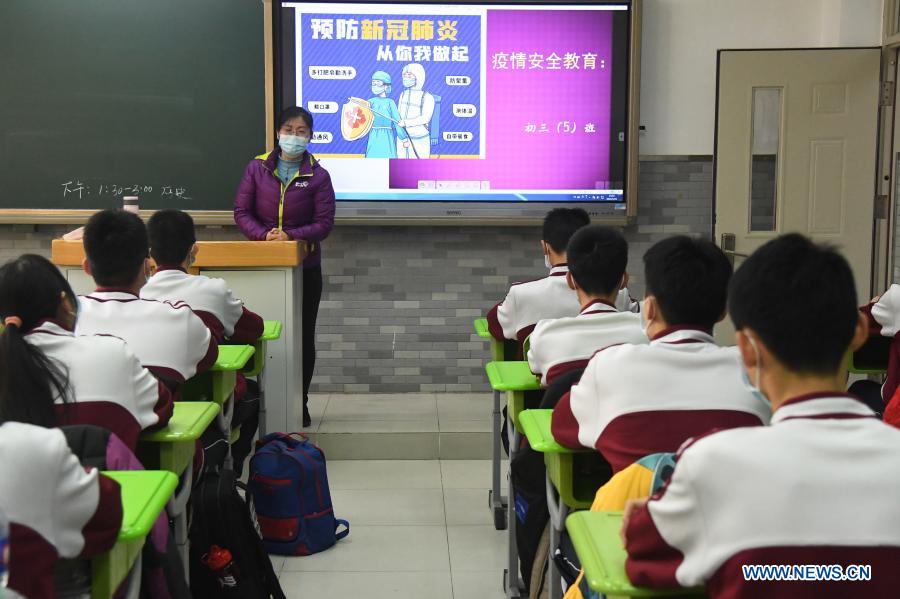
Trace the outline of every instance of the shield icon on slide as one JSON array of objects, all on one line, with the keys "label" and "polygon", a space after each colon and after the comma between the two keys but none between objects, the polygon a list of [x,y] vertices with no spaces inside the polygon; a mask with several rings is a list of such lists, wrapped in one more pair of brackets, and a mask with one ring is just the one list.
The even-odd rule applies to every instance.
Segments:
[{"label": "shield icon on slide", "polygon": [[343,105],[341,113],[341,132],[345,140],[350,141],[355,141],[367,135],[372,127],[374,116],[368,101],[360,98],[352,97]]}]

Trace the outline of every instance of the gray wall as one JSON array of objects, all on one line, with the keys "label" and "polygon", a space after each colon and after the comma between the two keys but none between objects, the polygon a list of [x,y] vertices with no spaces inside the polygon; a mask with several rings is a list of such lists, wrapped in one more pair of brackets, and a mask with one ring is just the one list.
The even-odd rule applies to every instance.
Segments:
[{"label": "gray wall", "polygon": [[[487,345],[472,334],[472,322],[503,297],[511,282],[539,278],[546,273],[538,244],[539,227],[386,227],[338,226],[325,244],[323,266],[325,289],[318,322],[318,362],[313,385],[316,392],[453,392],[488,391],[483,369]],[[710,236],[711,226],[712,167],[709,156],[687,160],[643,161],[640,166],[638,222],[625,230],[630,247],[631,292],[637,298],[643,294],[641,255],[657,240],[676,233]],[[0,230],[0,259],[4,260],[28,251],[49,255],[51,241],[69,227],[49,226],[1,225]],[[199,229],[198,239],[237,239],[234,227]]]}]

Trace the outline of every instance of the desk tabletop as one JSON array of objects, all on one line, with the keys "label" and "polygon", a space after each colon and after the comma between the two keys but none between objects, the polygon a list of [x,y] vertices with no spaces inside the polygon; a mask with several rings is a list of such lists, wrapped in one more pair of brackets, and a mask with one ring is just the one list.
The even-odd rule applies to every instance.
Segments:
[{"label": "desk tabletop", "polygon": [[254,354],[255,350],[253,346],[245,345],[220,345],[218,357],[211,369],[212,372],[231,371],[237,371],[242,369]]},{"label": "desk tabletop", "polygon": [[[523,433],[528,439],[530,447],[534,450],[541,453],[559,453],[563,454],[574,453],[579,453],[579,451],[562,446],[554,438],[551,431],[552,409],[530,409],[522,411],[519,415],[519,422]],[[585,451],[591,451],[586,448]]]},{"label": "desk tabletop", "polygon": [[475,319],[473,323],[475,331],[478,337],[490,339],[491,337],[488,327],[487,318],[479,318]]},{"label": "desk tabletop", "polygon": [[282,327],[282,322],[277,320],[264,320],[264,329],[263,334],[259,337],[258,341],[267,341],[276,340],[281,337]]},{"label": "desk tabletop", "polygon": [[123,514],[122,526],[117,539],[119,542],[137,540],[146,537],[156,519],[163,509],[177,487],[178,479],[174,473],[163,471],[106,471],[102,474],[120,483]]},{"label": "desk tabletop", "polygon": [[628,578],[625,569],[626,552],[620,534],[623,516],[622,512],[598,512],[578,511],[566,518],[566,526],[585,574],[588,585],[591,589],[603,594],[637,597],[695,596],[703,591],[697,589],[651,589],[634,587]]},{"label": "desk tabletop", "polygon": [[537,390],[541,388],[540,379],[532,373],[526,361],[493,361],[486,364],[485,369],[492,388],[496,391],[524,391]]},{"label": "desk tabletop", "polygon": [[141,441],[164,442],[173,442],[192,441],[200,437],[219,412],[219,405],[212,402],[205,402],[179,401],[174,404],[173,414],[166,427],[141,433],[140,437]]}]

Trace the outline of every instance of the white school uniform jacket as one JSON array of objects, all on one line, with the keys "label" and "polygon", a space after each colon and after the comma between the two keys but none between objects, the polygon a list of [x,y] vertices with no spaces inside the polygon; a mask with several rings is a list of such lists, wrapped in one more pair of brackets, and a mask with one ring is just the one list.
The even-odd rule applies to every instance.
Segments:
[{"label": "white school uniform jacket", "polygon": [[647,455],[659,452],[674,452],[689,438],[706,433],[713,429],[760,425],[769,421],[769,405],[756,398],[744,385],[736,348],[718,347],[709,333],[696,330],[673,327],[659,334],[649,345],[623,345],[606,348],[592,357],[580,380],[556,405],[552,418],[552,434],[561,445],[574,448],[586,447],[597,449],[617,472]]},{"label": "white school uniform jacket", "polygon": [[[770,426],[738,428],[705,436],[683,448],[668,486],[632,515],[627,526],[627,574],[637,586],[706,585],[708,596],[717,599],[789,599],[809,597],[897,597],[900,591],[900,477],[895,476],[900,448],[900,431],[877,420],[869,408],[850,396],[835,394],[808,395],[788,401],[774,412]],[[871,565],[871,580],[866,582],[745,582],[741,565]]]},{"label": "white school uniform jacket", "polygon": [[[568,287],[566,280],[567,265],[563,264],[554,266],[547,277],[538,280],[512,284],[504,300],[493,307],[486,315],[491,335],[500,342],[505,339],[518,341],[520,346],[532,331],[538,321],[579,315],[580,305],[576,292]],[[639,304],[631,299],[626,289],[621,289],[616,304],[618,309],[639,312]]]},{"label": "white school uniform jacket", "polygon": [[88,295],[79,297],[79,312],[76,325],[76,334],[83,335],[107,334],[114,335],[123,339],[145,367],[156,375],[170,382],[181,383],[198,373],[208,370],[214,363],[218,355],[218,344],[205,324],[186,304],[175,304],[142,299],[127,291],[113,290],[98,290]]},{"label": "white school uniform jacket", "polygon": [[224,279],[188,274],[180,267],[160,266],[156,273],[152,276],[141,290],[140,295],[142,299],[185,303],[205,322],[219,342],[226,338],[238,343],[251,343],[257,340],[263,331],[263,319],[245,308],[241,300],[235,298]]},{"label": "white school uniform jacket", "polygon": [[595,300],[581,310],[578,316],[539,321],[530,337],[530,347],[527,357],[530,369],[541,377],[541,382],[545,386],[551,383],[560,375],[571,370],[586,367],[591,356],[600,349],[616,344],[645,344],[649,341],[641,328],[639,315],[629,312],[619,312],[616,307],[601,300]]},{"label": "white school uniform jacket", "polygon": [[90,424],[102,427],[114,433],[134,452],[140,431],[146,428],[165,425],[173,413],[173,399],[168,388],[143,367],[138,359],[122,339],[108,335],[77,336],[54,321],[45,321],[24,335],[24,339],[31,345],[41,349],[46,356],[61,366],[63,371],[67,373],[70,393],[65,404],[61,396],[56,399],[57,414],[62,424]]},{"label": "white school uniform jacket", "polygon": [[9,587],[27,599],[48,599],[55,596],[52,571],[58,558],[89,557],[103,552],[115,543],[121,525],[122,513],[119,484],[93,469],[86,470],[71,452],[61,431],[15,422],[0,424],[0,481],[0,507],[10,522],[10,568]]},{"label": "white school uniform jacket", "polygon": [[862,308],[863,312],[868,316],[871,335],[881,335],[895,340],[891,346],[886,377],[882,390],[882,398],[886,403],[891,400],[900,383],[900,343],[895,342],[900,329],[900,285],[894,284],[877,301]]}]

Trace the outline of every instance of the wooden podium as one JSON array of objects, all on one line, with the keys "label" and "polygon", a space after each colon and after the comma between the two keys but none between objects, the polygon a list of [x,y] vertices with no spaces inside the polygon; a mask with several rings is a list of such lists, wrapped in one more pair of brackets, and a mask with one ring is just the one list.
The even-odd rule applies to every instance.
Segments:
[{"label": "wooden podium", "polygon": [[[279,242],[235,241],[198,241],[199,250],[192,269],[208,276],[224,278],[237,298],[241,298],[249,308],[266,319],[279,320],[283,323],[281,339],[267,343],[267,358],[265,383],[267,414],[265,430],[289,432],[301,430],[302,420],[302,313],[302,274],[300,266],[307,253],[306,245],[296,241]],[[81,270],[84,253],[82,242],[57,239],[52,242],[51,259],[61,270],[77,294],[89,294],[95,287],[93,281]]]}]

